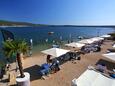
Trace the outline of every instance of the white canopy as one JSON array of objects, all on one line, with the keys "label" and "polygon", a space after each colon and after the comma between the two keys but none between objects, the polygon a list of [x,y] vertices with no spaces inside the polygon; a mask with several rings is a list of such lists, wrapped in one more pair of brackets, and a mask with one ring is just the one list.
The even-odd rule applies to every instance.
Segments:
[{"label": "white canopy", "polygon": [[80,41],[79,42],[79,43],[90,44],[94,42],[93,40],[89,39],[85,39]]},{"label": "white canopy", "polygon": [[58,57],[65,54],[71,50],[67,50],[58,48],[51,48],[43,51],[40,51],[45,54],[50,55],[56,57]]},{"label": "white canopy", "polygon": [[103,56],[114,61],[115,61],[115,53],[106,53],[108,54],[103,54]]},{"label": "white canopy", "polygon": [[115,48],[115,44],[114,43],[113,48]]},{"label": "white canopy", "polygon": [[90,39],[93,41],[100,41],[105,39],[100,37],[99,37],[95,37]]},{"label": "white canopy", "polygon": [[72,86],[115,86],[115,79],[109,78],[105,76],[100,73],[93,70],[91,70],[87,69],[78,79],[73,79],[72,82]]},{"label": "white canopy", "polygon": [[106,38],[111,37],[111,35],[103,35],[99,37]]},{"label": "white canopy", "polygon": [[81,48],[82,47],[86,45],[81,43],[71,42],[73,43],[65,44],[66,46],[75,47]]}]

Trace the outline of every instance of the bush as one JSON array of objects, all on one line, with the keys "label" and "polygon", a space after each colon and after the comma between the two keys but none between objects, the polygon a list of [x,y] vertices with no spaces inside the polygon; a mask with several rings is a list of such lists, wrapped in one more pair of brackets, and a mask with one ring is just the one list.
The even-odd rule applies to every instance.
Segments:
[{"label": "bush", "polygon": [[115,40],[115,32],[113,33],[108,34],[111,35],[111,39],[114,40]]}]

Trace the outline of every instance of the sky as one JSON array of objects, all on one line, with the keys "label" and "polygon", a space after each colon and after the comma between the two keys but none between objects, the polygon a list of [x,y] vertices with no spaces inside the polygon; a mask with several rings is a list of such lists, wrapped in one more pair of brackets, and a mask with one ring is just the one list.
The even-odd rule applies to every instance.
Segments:
[{"label": "sky", "polygon": [[14,21],[29,22],[38,24],[42,24],[59,25],[115,25],[115,0],[0,0],[0,20],[7,20]]}]

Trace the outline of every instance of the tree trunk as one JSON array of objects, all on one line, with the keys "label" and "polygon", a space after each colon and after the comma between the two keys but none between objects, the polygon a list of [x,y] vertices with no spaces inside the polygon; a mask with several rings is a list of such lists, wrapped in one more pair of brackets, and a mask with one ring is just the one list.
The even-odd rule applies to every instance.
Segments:
[{"label": "tree trunk", "polygon": [[22,66],[24,66],[24,54],[22,53],[20,53],[20,55]]},{"label": "tree trunk", "polygon": [[21,78],[25,77],[23,70],[21,59],[20,54],[21,53],[17,53],[17,60],[19,68],[20,73],[21,77],[20,75]]}]

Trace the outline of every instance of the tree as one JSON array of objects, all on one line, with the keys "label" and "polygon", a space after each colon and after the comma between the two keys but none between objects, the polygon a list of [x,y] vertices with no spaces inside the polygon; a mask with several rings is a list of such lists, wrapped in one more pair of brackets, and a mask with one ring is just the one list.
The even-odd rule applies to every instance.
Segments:
[{"label": "tree", "polygon": [[23,70],[22,61],[21,63],[21,58],[20,54],[23,53],[23,54],[27,53],[28,49],[28,45],[27,45],[26,41],[22,40],[6,40],[8,41],[4,41],[3,44],[3,51],[5,56],[9,58],[13,56],[15,54],[16,54],[16,58],[18,63],[20,74],[21,79],[22,78],[25,77]]}]

